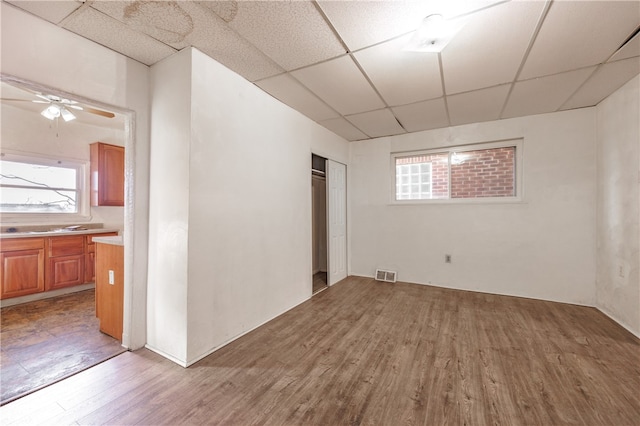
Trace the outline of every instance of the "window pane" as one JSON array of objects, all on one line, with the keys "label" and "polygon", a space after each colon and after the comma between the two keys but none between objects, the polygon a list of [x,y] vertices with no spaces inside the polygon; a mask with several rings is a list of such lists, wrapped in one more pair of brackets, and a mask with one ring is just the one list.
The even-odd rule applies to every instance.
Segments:
[{"label": "window pane", "polygon": [[34,163],[4,160],[0,161],[0,212],[7,213],[78,213],[78,176],[79,170],[77,166],[53,166],[34,164],[39,160],[33,159]]},{"label": "window pane", "polygon": [[[400,189],[396,187],[396,200],[409,199],[421,199],[444,198],[448,197],[448,153],[437,153],[439,154],[408,156],[395,158],[396,168],[396,185],[401,182],[404,186]],[[442,182],[440,187],[438,187],[439,192],[434,191],[435,185],[434,178],[439,178]],[[440,171],[440,175],[436,176],[436,171]]]},{"label": "window pane", "polygon": [[75,191],[58,191],[47,189],[36,189],[14,188],[0,187],[0,211],[4,213],[77,213],[77,206],[76,199],[77,195]]},{"label": "window pane", "polygon": [[1,174],[0,179],[0,183],[4,184],[39,187],[50,187],[70,189],[76,189],[76,168],[71,168],[50,166],[8,161],[1,161],[0,166]]},{"label": "window pane", "polygon": [[451,167],[451,198],[509,197],[515,196],[515,146],[509,147],[460,152],[452,154]]}]

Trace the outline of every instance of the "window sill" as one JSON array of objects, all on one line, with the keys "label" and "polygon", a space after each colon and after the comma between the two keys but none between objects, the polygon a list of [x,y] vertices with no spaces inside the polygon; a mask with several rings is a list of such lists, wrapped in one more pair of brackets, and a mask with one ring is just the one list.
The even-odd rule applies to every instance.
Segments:
[{"label": "window sill", "polygon": [[73,224],[90,222],[93,216],[81,215],[83,214],[63,213],[52,214],[42,213],[2,213],[1,216],[3,225],[10,224],[35,225],[46,224],[62,224],[66,223]]},{"label": "window sill", "polygon": [[483,198],[453,199],[438,199],[420,200],[392,201],[386,204],[390,206],[419,205],[454,205],[459,204],[470,205],[477,205],[484,204],[488,205],[503,204],[527,204],[526,200],[520,197],[508,197],[492,198],[487,197]]}]

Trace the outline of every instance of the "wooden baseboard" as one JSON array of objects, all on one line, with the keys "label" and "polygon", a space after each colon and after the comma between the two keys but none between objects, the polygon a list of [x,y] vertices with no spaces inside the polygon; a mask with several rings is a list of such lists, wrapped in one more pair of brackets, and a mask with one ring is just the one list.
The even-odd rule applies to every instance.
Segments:
[{"label": "wooden baseboard", "polygon": [[23,296],[7,299],[0,300],[0,308],[41,300],[64,295],[87,290],[95,288],[95,283],[84,284],[55,290],[54,290]]}]

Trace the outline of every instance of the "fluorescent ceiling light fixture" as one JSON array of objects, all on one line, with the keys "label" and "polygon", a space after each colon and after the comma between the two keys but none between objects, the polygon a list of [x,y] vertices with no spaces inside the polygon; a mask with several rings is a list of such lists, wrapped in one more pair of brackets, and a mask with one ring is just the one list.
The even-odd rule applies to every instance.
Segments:
[{"label": "fluorescent ceiling light fixture", "polygon": [[41,115],[50,120],[53,120],[61,116],[66,122],[76,119],[75,115],[70,112],[69,110],[62,106],[55,104],[51,104],[46,109],[41,112]]},{"label": "fluorescent ceiling light fixture", "polygon": [[466,24],[467,20],[462,18],[452,19],[445,19],[441,14],[433,14],[428,16],[424,19],[419,27],[414,33],[407,46],[402,49],[405,51],[437,53],[442,51],[445,47],[462,28]]}]

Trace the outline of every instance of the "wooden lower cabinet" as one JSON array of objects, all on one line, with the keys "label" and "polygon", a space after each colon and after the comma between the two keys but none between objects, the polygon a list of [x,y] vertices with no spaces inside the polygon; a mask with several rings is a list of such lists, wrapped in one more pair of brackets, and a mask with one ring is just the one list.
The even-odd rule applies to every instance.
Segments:
[{"label": "wooden lower cabinet", "polygon": [[2,252],[0,252],[0,299],[15,297],[41,292],[45,290],[45,261],[44,238],[31,239],[31,238],[2,242]]},{"label": "wooden lower cabinet", "polygon": [[95,244],[92,237],[118,235],[114,232],[107,233],[72,235],[32,238],[6,238],[1,240],[0,263],[0,299],[16,297],[88,283],[95,282]]},{"label": "wooden lower cabinet", "polygon": [[95,254],[96,253],[92,252],[85,255],[84,271],[84,282],[95,282]]},{"label": "wooden lower cabinet", "polygon": [[84,283],[84,254],[85,235],[74,235],[72,236],[49,237],[47,240],[48,268],[46,278],[46,291],[77,285]]},{"label": "wooden lower cabinet", "polygon": [[84,259],[85,255],[74,255],[72,256],[61,256],[49,259],[49,268],[47,276],[46,291],[83,284],[85,282]]},{"label": "wooden lower cabinet", "polygon": [[[124,284],[124,250],[123,246],[99,243],[96,246],[97,257],[96,268],[96,307],[97,315],[100,321],[100,331],[113,337],[121,341],[123,329],[123,306]],[[109,282],[110,270],[113,276],[113,282]]]},{"label": "wooden lower cabinet", "polygon": [[94,234],[85,236],[85,282],[96,282],[95,273],[95,255],[96,245],[93,241],[93,237],[99,237],[114,236],[119,235],[115,232],[110,233]]}]

